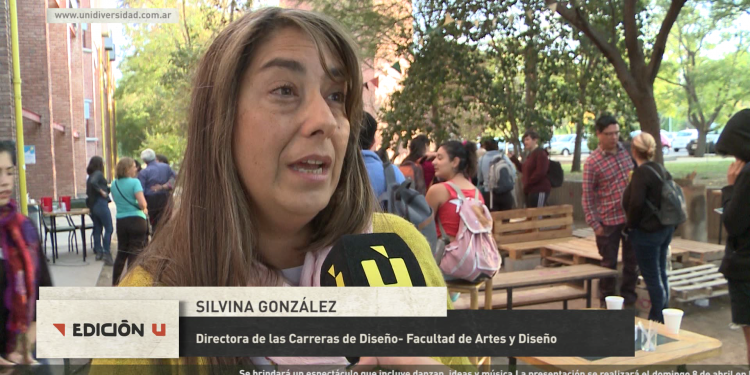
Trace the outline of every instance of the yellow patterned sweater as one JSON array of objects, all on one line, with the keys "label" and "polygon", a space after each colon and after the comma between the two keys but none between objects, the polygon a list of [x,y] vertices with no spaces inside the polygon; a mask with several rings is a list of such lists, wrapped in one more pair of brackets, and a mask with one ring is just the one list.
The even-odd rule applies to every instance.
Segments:
[{"label": "yellow patterned sweater", "polygon": [[[373,217],[373,233],[394,233],[400,236],[414,253],[422,270],[428,286],[445,286],[442,273],[435,263],[433,255],[427,241],[411,223],[397,216],[389,214],[376,213]],[[162,360],[150,359],[95,359],[93,363],[91,374],[111,373],[114,368],[101,365],[128,365],[130,370],[126,371],[122,368],[118,368],[116,374],[140,374],[146,372],[150,366],[133,366],[137,365],[177,365],[186,363],[181,359]],[[152,276],[141,268],[136,268],[126,276],[119,286],[132,287],[147,287],[154,286]],[[459,367],[465,370],[467,366],[472,366],[467,357],[436,357],[435,359],[450,367]],[[157,366],[161,369],[154,368],[151,373],[165,373],[165,367]],[[452,309],[452,304],[448,298],[448,308]],[[167,372],[174,373],[182,372],[176,369]]]}]

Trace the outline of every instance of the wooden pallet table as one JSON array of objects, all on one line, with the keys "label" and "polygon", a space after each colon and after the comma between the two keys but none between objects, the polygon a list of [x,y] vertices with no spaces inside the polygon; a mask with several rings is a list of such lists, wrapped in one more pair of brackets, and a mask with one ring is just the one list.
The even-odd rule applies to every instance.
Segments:
[{"label": "wooden pallet table", "polygon": [[[699,265],[706,264],[717,261],[719,261],[723,258],[725,250],[725,246],[721,245],[696,241],[688,240],[680,238],[673,238],[671,245],[674,250],[676,248],[684,250],[685,254],[682,255],[678,261],[684,264],[686,263]],[[683,256],[687,253],[687,257]]]},{"label": "wooden pallet table", "polygon": [[[545,247],[541,250],[543,261],[545,265],[564,264],[568,265],[581,264],[600,264],[602,258],[598,251],[595,241],[591,241],[584,239],[573,239],[567,241],[545,245]],[[618,264],[622,259],[622,254],[618,251]]]},{"label": "wooden pallet table", "polygon": [[[523,362],[539,367],[547,371],[564,371],[568,372],[576,370],[587,372],[592,371],[613,372],[613,368],[620,372],[631,372],[637,369],[648,368],[659,365],[679,365],[690,364],[708,358],[718,356],[721,352],[722,342],[714,338],[701,335],[681,329],[678,334],[669,333],[664,325],[657,323],[653,323],[659,334],[668,337],[674,341],[656,347],[654,352],[635,351],[633,356],[623,357],[590,358],[572,357],[519,357]],[[647,320],[636,317],[635,324],[639,323],[648,324]]]}]

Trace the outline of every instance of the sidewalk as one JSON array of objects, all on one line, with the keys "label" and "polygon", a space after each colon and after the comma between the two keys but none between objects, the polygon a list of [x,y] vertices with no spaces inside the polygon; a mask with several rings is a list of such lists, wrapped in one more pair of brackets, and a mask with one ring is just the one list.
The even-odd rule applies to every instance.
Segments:
[{"label": "sidewalk", "polygon": [[[51,238],[48,236],[45,252],[49,260],[47,263],[52,278],[53,286],[97,286],[101,274],[103,269],[109,268],[109,275],[111,275],[111,267],[104,267],[103,261],[96,261],[91,240],[92,229],[86,231],[86,263],[83,262],[83,249],[79,231],[77,232],[78,252],[77,254],[74,245],[70,253],[68,249],[68,233],[58,233],[56,238],[59,258],[52,262],[52,251]],[[117,246],[117,238],[115,233],[113,233],[111,245],[111,251],[114,259]],[[114,204],[110,204],[110,209],[112,213],[113,228],[116,222],[115,217],[116,210]],[[73,220],[77,226],[81,220],[80,216],[73,216]],[[87,215],[86,220],[87,225],[91,223],[91,218]],[[59,224],[63,219],[58,219]]]},{"label": "sidewalk", "polygon": [[[49,269],[54,287],[70,287],[111,286],[112,267],[105,267],[103,261],[96,261],[91,240],[91,229],[86,231],[86,241],[87,253],[86,262],[83,262],[83,249],[79,231],[77,235],[78,253],[76,254],[74,245],[72,253],[68,249],[68,233],[59,233],[57,237],[59,258],[52,264],[52,250],[51,239],[48,237],[45,251],[48,259],[47,265]],[[71,368],[80,368],[88,363],[90,359],[70,359]],[[111,245],[111,251],[114,258],[116,254],[117,244],[117,236],[113,233]],[[64,359],[48,359],[49,365],[64,365]],[[114,216],[116,212],[113,203],[110,207],[114,226],[116,221]],[[80,216],[73,217],[75,224],[80,224]],[[91,218],[87,215],[85,223],[91,223]]]}]

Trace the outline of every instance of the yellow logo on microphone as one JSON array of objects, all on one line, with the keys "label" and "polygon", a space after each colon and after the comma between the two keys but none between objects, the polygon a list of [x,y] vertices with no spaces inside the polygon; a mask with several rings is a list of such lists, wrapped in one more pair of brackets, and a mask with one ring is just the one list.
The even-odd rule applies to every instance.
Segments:
[{"label": "yellow logo on microphone", "polygon": [[366,277],[370,286],[384,286],[409,287],[413,286],[410,276],[403,258],[389,258],[389,257],[384,246],[370,246],[370,248],[390,260],[391,267],[396,278],[396,282],[392,284],[384,284],[379,268],[377,265],[376,261],[371,259],[362,261],[361,264],[365,272]]}]

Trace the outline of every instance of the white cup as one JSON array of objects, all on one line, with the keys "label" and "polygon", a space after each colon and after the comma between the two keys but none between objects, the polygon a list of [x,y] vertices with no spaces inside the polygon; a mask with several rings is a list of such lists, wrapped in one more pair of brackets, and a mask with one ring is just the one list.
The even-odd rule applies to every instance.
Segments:
[{"label": "white cup", "polygon": [[624,298],[619,296],[606,296],[605,299],[606,305],[608,310],[622,310],[623,305],[624,301]]},{"label": "white cup", "polygon": [[665,325],[667,329],[667,332],[674,334],[678,334],[680,329],[681,321],[684,313],[682,310],[670,308],[667,308],[662,311],[664,317]]}]

